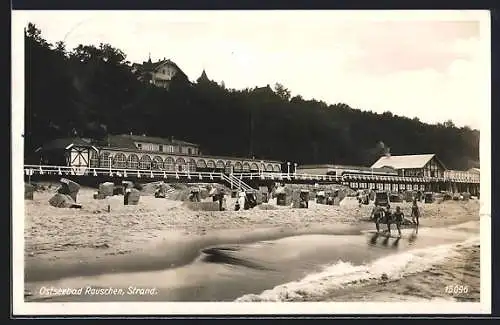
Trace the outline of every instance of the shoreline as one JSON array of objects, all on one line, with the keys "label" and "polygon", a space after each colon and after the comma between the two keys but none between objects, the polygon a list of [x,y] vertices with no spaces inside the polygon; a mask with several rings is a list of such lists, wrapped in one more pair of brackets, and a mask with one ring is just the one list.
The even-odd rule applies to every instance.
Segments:
[{"label": "shoreline", "polygon": [[[294,228],[288,227],[274,227],[255,229],[249,231],[242,229],[229,229],[209,232],[205,235],[184,235],[177,231],[171,231],[167,233],[177,238],[166,239],[143,246],[134,251],[117,254],[98,255],[91,249],[74,252],[68,251],[59,253],[57,259],[48,259],[41,255],[25,260],[25,281],[29,282],[48,281],[77,276],[88,276],[112,273],[120,273],[144,271],[153,271],[179,267],[189,264],[199,256],[203,249],[218,245],[246,244],[259,241],[275,240],[293,236],[308,235],[360,235],[362,230],[371,229],[371,224],[362,226],[348,225],[336,225],[335,228],[315,227]],[[170,246],[175,246],[175,250],[169,250]],[[79,259],[80,256],[86,260]],[[94,255],[92,259],[88,257]]]},{"label": "shoreline", "polygon": [[[103,200],[93,200],[91,191],[82,190],[79,194],[79,203],[83,203],[83,209],[60,209],[49,206],[46,201],[52,193],[38,193],[34,201],[25,201],[25,239],[24,278],[29,282],[52,280],[68,277],[123,272],[158,270],[182,266],[191,262],[200,254],[202,249],[213,245],[238,244],[309,234],[355,235],[364,230],[374,229],[374,224],[366,219],[373,205],[359,206],[353,198],[347,198],[338,206],[321,205],[311,201],[308,209],[292,209],[271,204],[244,211],[191,211],[180,201],[143,196],[138,206],[124,206],[119,196]],[[479,219],[479,201],[474,200],[467,202],[446,201],[442,203],[420,204],[422,212],[421,227],[442,227]],[[410,203],[397,203],[406,215],[410,215]],[[107,212],[108,203],[112,212]],[[233,202],[229,198],[228,208]]]},{"label": "shoreline", "polygon": [[[373,281],[379,283],[383,271],[388,273],[390,280],[397,280],[398,274],[408,276],[417,271],[424,271],[423,276],[435,262],[440,262],[451,247],[460,247],[472,240],[469,234],[477,238],[478,221],[469,221],[456,227],[422,228],[420,241],[412,242],[410,228],[405,231],[404,239],[396,247],[394,241],[388,246],[381,241],[369,243],[366,247],[368,237],[361,235],[336,236],[314,235],[294,236],[275,240],[256,242],[249,245],[219,244],[212,246],[214,250],[207,249],[191,263],[173,269],[149,270],[130,273],[122,272],[109,273],[97,276],[84,277],[74,276],[58,280],[27,283],[27,301],[64,301],[68,302],[95,301],[96,296],[83,294],[57,296],[40,293],[42,289],[83,288],[126,290],[131,286],[144,289],[155,288],[156,294],[147,297],[140,295],[142,301],[237,301],[248,296],[257,296],[270,290],[276,294],[278,299],[315,301],[320,298],[317,294],[328,288],[330,282],[355,283],[363,284],[363,288],[353,287],[346,291],[341,289],[346,300],[355,298],[366,293],[363,289]],[[104,295],[97,301],[129,301],[139,299],[136,295],[125,294],[111,297]],[[390,285],[391,281],[383,281],[383,287],[373,287],[369,294],[376,293],[378,300],[392,293],[382,289]],[[304,282],[299,288],[293,284],[300,283],[307,279],[312,282]],[[422,290],[428,291],[428,280]],[[290,294],[282,297],[283,289]],[[369,281],[365,284],[367,274],[363,270],[368,272]],[[394,265],[389,262],[396,257]],[[331,289],[337,292],[334,285]],[[338,295],[332,292],[334,298]]]}]

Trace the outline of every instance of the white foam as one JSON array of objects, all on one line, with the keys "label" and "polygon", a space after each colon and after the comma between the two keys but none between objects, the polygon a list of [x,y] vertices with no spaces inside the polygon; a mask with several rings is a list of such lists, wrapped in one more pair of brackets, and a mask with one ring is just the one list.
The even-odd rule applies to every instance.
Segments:
[{"label": "white foam", "polygon": [[418,273],[424,271],[446,259],[458,255],[457,249],[461,247],[473,246],[479,244],[479,237],[475,237],[459,243],[443,245],[422,249],[417,249],[380,258],[371,263],[355,266],[350,263],[339,260],[335,264],[325,267],[323,271],[309,275],[298,281],[291,282],[277,286],[258,295],[252,294],[247,294],[235,300],[241,302],[263,301],[274,302],[300,300],[304,298],[319,298],[326,295],[332,290],[339,289],[348,286],[361,285],[367,281],[380,279],[395,280],[407,275]]}]

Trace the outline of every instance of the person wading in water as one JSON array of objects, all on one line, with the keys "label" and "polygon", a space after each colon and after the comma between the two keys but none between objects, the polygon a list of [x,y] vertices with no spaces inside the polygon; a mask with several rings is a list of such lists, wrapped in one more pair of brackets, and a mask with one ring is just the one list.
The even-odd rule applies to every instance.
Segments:
[{"label": "person wading in water", "polygon": [[412,205],[412,209],[411,213],[412,221],[415,225],[416,227],[417,232],[418,230],[419,224],[419,220],[420,212],[417,203],[417,199],[415,198],[414,197]]},{"label": "person wading in water", "polygon": [[400,238],[401,236],[401,226],[403,222],[404,218],[404,214],[401,211],[400,207],[398,206],[397,205],[395,213],[393,215],[393,221],[396,225],[398,232]]},{"label": "person wading in water", "polygon": [[387,230],[389,237],[391,234],[391,225],[393,216],[392,213],[390,205],[388,204],[386,208],[385,215],[386,222],[387,226]]},{"label": "person wading in water", "polygon": [[380,223],[382,220],[384,216],[384,209],[376,203],[375,202],[375,206],[372,211],[371,215],[371,219],[375,222],[377,233],[381,232],[380,231]]}]

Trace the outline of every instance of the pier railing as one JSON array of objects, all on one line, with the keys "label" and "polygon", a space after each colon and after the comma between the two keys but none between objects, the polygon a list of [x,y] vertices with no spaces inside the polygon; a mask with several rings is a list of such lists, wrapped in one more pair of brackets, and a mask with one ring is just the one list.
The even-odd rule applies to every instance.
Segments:
[{"label": "pier railing", "polygon": [[182,171],[151,170],[137,169],[103,168],[61,166],[43,165],[24,165],[24,174],[28,176],[37,175],[45,175],[72,176],[91,176],[98,177],[98,176],[149,179],[182,180],[191,180],[194,182],[211,181],[215,181],[219,180],[225,182],[229,185],[244,190],[249,190],[253,188],[247,184],[242,180],[232,175],[227,175],[221,172],[199,172],[186,170]]},{"label": "pier railing", "polygon": [[92,167],[53,166],[47,165],[24,165],[24,171],[25,175],[52,175],[67,176],[71,175],[78,176],[102,176],[131,178],[149,178],[153,179],[157,178],[172,179],[181,179],[181,178],[195,181],[224,179],[224,174],[220,172],[201,172],[185,170],[186,171],[149,170],[141,169],[131,169]]},{"label": "pier railing", "polygon": [[338,183],[342,181],[343,178],[332,175],[319,175],[305,174],[293,173],[261,172],[253,173],[234,173],[234,176],[241,179],[257,180],[259,179],[264,180],[287,181],[325,181],[327,182]]},{"label": "pier railing", "polygon": [[188,170],[178,171],[155,169],[127,169],[108,167],[85,167],[63,166],[41,165],[24,165],[24,171],[25,175],[42,175],[46,174],[51,175],[100,176],[120,177],[147,178],[156,179],[160,178],[169,179],[186,179],[194,182],[208,180],[212,181],[216,180],[220,180],[245,190],[252,189],[249,185],[245,183],[245,180],[270,180],[286,182],[310,182],[333,183],[366,182],[409,183],[425,183],[442,182],[479,184],[479,180],[472,178],[455,178],[445,177],[441,178],[425,177],[404,177],[395,175],[345,174],[341,176],[329,175],[318,175],[294,173],[262,172],[246,172],[227,174],[220,172],[210,172],[192,171]]},{"label": "pier railing", "polygon": [[378,181],[396,183],[429,183],[440,182],[465,183],[478,184],[480,183],[479,179],[462,177],[415,177],[392,175],[382,175],[360,174],[343,174],[342,177],[344,182],[367,182]]}]

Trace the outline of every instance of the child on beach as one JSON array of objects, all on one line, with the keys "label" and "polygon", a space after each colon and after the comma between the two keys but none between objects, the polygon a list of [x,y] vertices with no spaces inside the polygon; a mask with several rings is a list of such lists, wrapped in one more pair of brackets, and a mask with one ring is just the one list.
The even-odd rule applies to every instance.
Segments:
[{"label": "child on beach", "polygon": [[393,215],[393,221],[396,225],[398,232],[400,238],[401,236],[401,226],[403,222],[404,218],[404,214],[401,211],[400,207],[398,206],[397,205],[396,210]]}]

